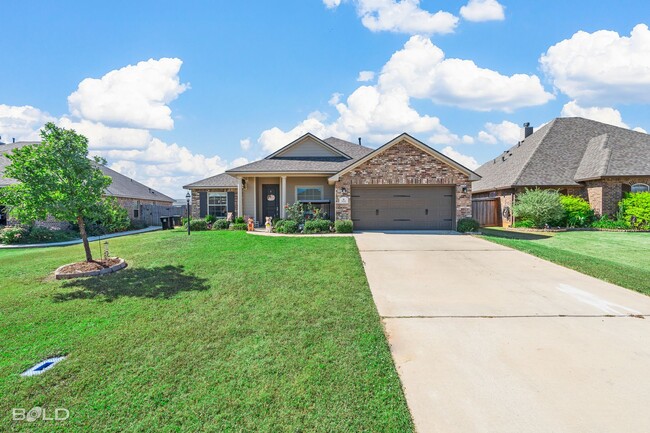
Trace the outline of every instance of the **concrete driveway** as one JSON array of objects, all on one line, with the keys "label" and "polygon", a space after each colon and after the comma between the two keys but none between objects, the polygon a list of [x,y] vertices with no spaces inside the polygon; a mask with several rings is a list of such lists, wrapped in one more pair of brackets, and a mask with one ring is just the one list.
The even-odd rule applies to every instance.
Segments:
[{"label": "concrete driveway", "polygon": [[373,296],[386,331],[394,358],[418,432],[554,433],[559,432],[594,433],[650,433],[650,302],[649,297],[601,281],[520,252],[469,236],[446,234],[405,234],[361,233],[355,235]]}]

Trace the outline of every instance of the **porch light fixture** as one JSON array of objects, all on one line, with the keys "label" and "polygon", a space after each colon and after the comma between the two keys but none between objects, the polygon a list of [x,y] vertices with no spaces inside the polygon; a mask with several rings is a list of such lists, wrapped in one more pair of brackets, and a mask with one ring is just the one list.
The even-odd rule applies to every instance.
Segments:
[{"label": "porch light fixture", "polygon": [[461,189],[462,193],[466,193],[468,192],[468,188],[467,185],[461,185]]},{"label": "porch light fixture", "polygon": [[342,187],[341,189],[341,193],[344,194],[348,193],[347,192],[347,188],[346,187]]},{"label": "porch light fixture", "polygon": [[191,195],[189,191],[188,191],[186,195],[187,209],[187,232],[188,236],[189,236],[191,232],[190,229],[190,217],[191,219],[190,210],[190,201]]}]

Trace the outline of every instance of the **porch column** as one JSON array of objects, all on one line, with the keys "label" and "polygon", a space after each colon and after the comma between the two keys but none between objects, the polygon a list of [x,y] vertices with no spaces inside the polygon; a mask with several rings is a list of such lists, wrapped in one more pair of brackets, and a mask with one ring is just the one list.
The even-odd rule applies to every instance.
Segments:
[{"label": "porch column", "polygon": [[281,176],[280,197],[280,216],[282,219],[286,218],[285,206],[286,202],[286,176]]},{"label": "porch column", "polygon": [[257,221],[257,192],[256,177],[254,177],[253,180],[253,220]]},{"label": "porch column", "polygon": [[237,189],[237,217],[242,216],[243,212],[243,197],[242,178],[238,176]]}]

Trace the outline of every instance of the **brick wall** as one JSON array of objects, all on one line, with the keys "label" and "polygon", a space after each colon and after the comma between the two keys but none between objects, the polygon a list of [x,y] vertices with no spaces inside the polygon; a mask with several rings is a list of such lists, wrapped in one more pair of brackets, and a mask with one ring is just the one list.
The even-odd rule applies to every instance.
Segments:
[{"label": "brick wall", "polygon": [[642,177],[606,178],[586,182],[586,191],[589,203],[597,215],[615,215],[618,211],[618,204],[623,197],[624,191],[629,191],[630,186],[637,183],[650,184],[650,176],[644,176]]},{"label": "brick wall", "polygon": [[[352,202],[350,197],[351,189],[354,185],[456,185],[456,218],[471,217],[471,184],[466,174],[434,157],[428,153],[406,141],[401,141],[348,173],[344,174],[335,185],[335,194],[336,200],[335,209],[336,219],[350,219]],[[462,191],[463,186],[467,187],[467,192]],[[341,204],[342,200],[348,202]]]}]

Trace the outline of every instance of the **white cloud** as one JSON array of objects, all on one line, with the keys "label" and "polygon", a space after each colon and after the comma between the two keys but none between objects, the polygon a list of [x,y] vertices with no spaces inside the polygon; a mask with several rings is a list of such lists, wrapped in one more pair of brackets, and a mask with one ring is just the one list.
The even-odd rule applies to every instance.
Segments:
[{"label": "white cloud", "polygon": [[473,170],[479,167],[478,163],[474,157],[462,154],[450,146],[447,146],[441,150],[441,153],[454,160],[464,166],[472,170]]},{"label": "white cloud", "polygon": [[329,9],[333,9],[337,8],[340,4],[341,2],[341,0],[323,0],[324,5]]},{"label": "white cloud", "polygon": [[240,139],[240,146],[243,151],[248,151],[251,147],[251,142],[250,138]]},{"label": "white cloud", "polygon": [[14,138],[18,141],[40,141],[40,130],[44,124],[50,121],[55,121],[56,119],[47,113],[29,105],[21,106],[13,106],[0,104],[0,137],[2,142],[11,142]]},{"label": "white cloud", "polygon": [[540,59],[541,66],[557,88],[580,103],[592,105],[622,103],[650,103],[650,31],[646,24],[639,24],[633,28],[629,37],[621,36],[615,31],[602,30],[591,33],[580,31],[574,34],[570,39],[564,40],[552,46]]},{"label": "white cloud", "polygon": [[513,145],[518,142],[520,138],[521,128],[515,123],[508,121],[503,121],[500,123],[493,123],[489,122],[484,125],[486,131],[480,131],[478,135],[478,140],[485,143],[492,144],[501,143]]},{"label": "white cloud", "polygon": [[421,9],[419,0],[356,0],[357,12],[364,26],[373,32],[384,31],[412,34],[444,34],[453,32],[458,22],[458,18],[449,12],[441,11],[434,13]]},{"label": "white cloud", "polygon": [[384,65],[379,78],[379,85],[383,88],[403,87],[411,97],[430,99],[436,103],[481,111],[499,110],[509,112],[522,107],[541,105],[554,98],[551,94],[545,91],[538,77],[534,75],[518,74],[506,76],[492,70],[478,67],[473,61],[458,59],[445,59],[444,52],[427,38],[420,36],[412,36],[402,49],[393,54],[390,60]]},{"label": "white cloud", "polygon": [[87,78],[80,83],[77,90],[68,97],[69,110],[73,116],[110,126],[150,129],[172,129],[174,124],[168,104],[190,87],[186,84],[181,84],[178,75],[183,62],[178,58],[163,58],[158,60],[152,59],[111,71],[99,79]]},{"label": "white cloud", "polygon": [[328,101],[329,106],[330,105],[335,106],[339,103],[341,98],[344,95],[341,93],[336,92],[335,94],[334,92]]},{"label": "white cloud", "polygon": [[504,6],[500,4],[497,0],[469,0],[468,4],[461,7],[460,14],[465,20],[477,22],[500,20],[505,20],[504,11]]},{"label": "white cloud", "polygon": [[149,131],[144,129],[108,127],[100,123],[93,122],[83,119],[76,121],[66,116],[58,120],[58,125],[67,129],[73,129],[77,132],[85,136],[89,139],[89,148],[93,150],[108,149],[141,149],[146,147],[152,137]]},{"label": "white cloud", "polygon": [[357,80],[359,82],[366,82],[373,81],[376,74],[372,71],[360,71]]},{"label": "white cloud", "polygon": [[630,128],[627,124],[623,122],[621,114],[618,110],[610,107],[581,107],[575,100],[569,102],[563,106],[561,114],[562,117],[581,117],[625,128]]}]

